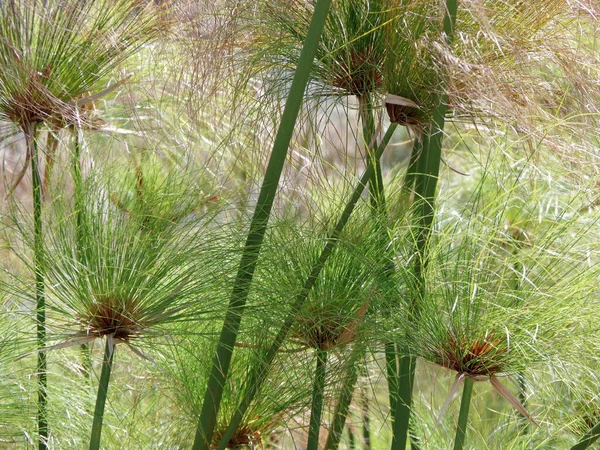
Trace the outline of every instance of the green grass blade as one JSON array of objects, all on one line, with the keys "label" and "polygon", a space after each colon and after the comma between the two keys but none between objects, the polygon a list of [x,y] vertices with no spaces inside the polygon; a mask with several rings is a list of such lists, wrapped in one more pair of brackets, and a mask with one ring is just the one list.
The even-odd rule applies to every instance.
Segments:
[{"label": "green grass blade", "polygon": [[325,383],[327,356],[327,351],[319,349],[316,352],[317,360],[315,370],[315,377],[313,385],[312,403],[307,446],[307,450],[318,450],[319,445],[319,437],[321,425],[321,418],[323,407],[323,402]]},{"label": "green grass blade", "polygon": [[[264,379],[269,367],[277,354],[294,322],[294,318],[296,317],[327,260],[335,247],[342,231],[350,217],[367,184],[373,176],[374,170],[373,163],[369,161],[367,167],[346,206],[340,218],[332,231],[318,260],[315,264],[301,291],[297,295],[286,320],[279,331],[274,341],[264,357],[262,365],[250,375],[248,385],[248,391],[240,403],[232,419],[219,444],[218,449],[224,449],[240,424],[247,409],[250,405]],[[376,155],[380,157],[388,144],[398,124],[391,124],[377,150]]]},{"label": "green grass blade", "polygon": [[454,450],[463,450],[466,435],[468,418],[474,381],[470,378],[466,376],[464,383],[458,422],[455,437]]},{"label": "green grass blade", "polygon": [[218,344],[196,433],[193,450],[210,449],[218,412],[236,338],[255,269],[281,174],[296,121],[303,99],[316,51],[329,9],[332,0],[319,0],[316,5],[307,36],[304,43],[282,117],[250,227],[227,312]]},{"label": "green grass blade", "polygon": [[112,336],[107,336],[102,368],[95,408],[89,448],[91,450],[99,450],[104,412],[108,390],[108,386],[116,347],[111,337]]},{"label": "green grass blade", "polygon": [[[42,214],[42,183],[39,171],[39,157],[36,133],[37,129],[37,124],[28,124],[23,127],[28,152],[31,156],[32,188],[34,215],[34,259],[37,336],[38,350],[46,347],[46,329],[45,322],[46,318],[45,305],[44,274],[44,248]],[[46,352],[38,352],[37,357],[38,391],[38,429],[39,437],[38,444],[40,449],[46,449],[48,437],[47,408],[47,357]]]},{"label": "green grass blade", "polygon": [[600,423],[597,423],[592,429],[587,432],[575,446],[571,447],[571,450],[585,450],[591,448],[594,443],[600,438]]}]

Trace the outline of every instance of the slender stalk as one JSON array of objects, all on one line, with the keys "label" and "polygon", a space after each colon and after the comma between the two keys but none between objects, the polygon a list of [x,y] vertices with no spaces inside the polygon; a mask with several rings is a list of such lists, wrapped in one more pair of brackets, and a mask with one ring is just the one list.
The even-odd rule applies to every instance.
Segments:
[{"label": "slender stalk", "polygon": [[581,439],[575,446],[571,447],[571,450],[585,450],[590,448],[600,437],[600,423],[598,423],[584,435]]},{"label": "slender stalk", "polygon": [[[374,167],[374,175],[369,184],[370,201],[374,214],[375,219],[381,226],[381,222],[386,220],[387,214],[381,162],[381,156],[376,156],[376,148],[373,137],[375,134],[375,123],[372,96],[369,92],[361,96],[358,96],[360,114],[363,125],[363,137],[367,145],[367,158],[372,160]],[[398,375],[397,370],[398,361],[395,344],[391,343],[386,343],[384,348],[386,357],[386,376],[388,383],[388,389],[390,401],[390,405],[394,404],[397,396]],[[382,255],[384,255],[387,246],[385,229],[379,229],[382,240]],[[389,275],[393,272],[394,268],[390,261],[386,266],[386,271]],[[345,401],[351,401],[351,396],[349,397],[343,392],[340,402]],[[335,446],[336,449],[339,444],[339,437]],[[344,416],[342,425],[346,422]],[[391,407],[393,412],[396,407]],[[341,435],[342,428],[338,431]],[[344,410],[342,406],[340,412]],[[341,416],[338,420],[342,420]]]},{"label": "slender stalk", "polygon": [[318,0],[300,56],[281,120],[250,227],[237,275],[214,358],[194,441],[193,450],[208,450],[211,446],[215,426],[235,342],[261,247],[281,174],[296,121],[303,99],[313,62],[332,0]]},{"label": "slender stalk", "polygon": [[[82,210],[83,204],[83,178],[81,168],[81,152],[79,136],[79,129],[72,127],[73,136],[74,136],[72,169],[73,187],[74,193],[73,200],[76,217],[76,253],[78,262],[81,264],[83,260],[84,238],[85,234],[84,225],[84,215]],[[91,356],[89,344],[81,344],[80,348],[82,361],[82,370],[86,378],[90,379],[91,365]]]},{"label": "slender stalk", "polygon": [[392,415],[392,422],[394,419],[393,415],[396,411],[396,407],[398,383],[398,362],[396,344],[389,342],[385,344],[386,371],[386,375],[388,384],[388,391],[390,408],[390,412]]},{"label": "slender stalk", "polygon": [[348,433],[349,449],[352,450],[356,449],[355,440],[354,434],[350,428],[348,426]]},{"label": "slender stalk", "polygon": [[91,450],[99,450],[104,412],[113,360],[116,347],[111,337],[107,337],[100,380],[95,408],[89,448]]},{"label": "slender stalk", "polygon": [[[440,165],[444,125],[447,111],[448,96],[443,87],[445,83],[441,79],[440,86],[442,93],[436,96],[432,124],[425,131],[421,139],[422,147],[418,144],[413,147],[413,155],[407,176],[409,183],[414,178],[415,207],[416,241],[416,256],[413,271],[415,283],[415,288],[411,314],[414,319],[418,321],[420,300],[425,294],[425,284],[424,273],[427,263],[426,245],[431,231],[434,215],[434,204]],[[412,398],[412,388],[415,374],[416,358],[411,355],[401,357],[397,402],[395,403],[396,411],[392,416],[394,420],[393,431],[392,450],[404,450],[406,446]],[[446,0],[446,11],[444,19],[444,32],[449,46],[453,42],[458,4],[458,0]]]},{"label": "slender stalk", "polygon": [[[32,187],[34,231],[34,258],[37,338],[38,349],[43,349],[46,345],[45,308],[45,294],[43,269],[44,265],[44,249],[42,215],[42,201],[43,195],[42,182],[39,171],[39,158],[37,140],[37,123],[29,123],[23,127],[26,143],[31,159]],[[38,443],[39,449],[46,449],[48,438],[47,407],[47,365],[46,352],[39,351],[37,355],[38,395],[38,409],[37,413],[39,438]]]},{"label": "slender stalk", "polygon": [[362,394],[362,401],[363,423],[362,421],[363,428],[364,450],[370,450],[371,448],[370,420],[369,405],[369,400],[368,395],[365,389],[363,387]]},{"label": "slender stalk", "polygon": [[363,128],[363,137],[366,147],[367,159],[373,159],[374,171],[374,175],[372,179],[369,183],[369,192],[372,209],[382,215],[385,213],[385,201],[383,185],[383,179],[380,158],[375,155],[377,147],[374,138],[376,132],[372,96],[369,92],[358,97],[360,115]]},{"label": "slender stalk", "polygon": [[464,382],[463,391],[459,416],[455,437],[454,450],[463,450],[467,428],[468,417],[474,381],[471,378],[467,377]]},{"label": "slender stalk", "polygon": [[[342,231],[349,219],[366,186],[374,172],[373,163],[369,161],[364,173],[346,205],[339,220],[331,233],[319,258],[315,264],[303,287],[296,297],[286,320],[279,331],[274,341],[262,360],[262,364],[249,375],[248,390],[239,405],[227,429],[218,445],[218,449],[223,450],[239,426],[245,413],[265,378],[269,368],[282,345],[295,319],[321,271],[333,250]],[[388,129],[382,141],[377,150],[377,156],[381,155],[389,142],[397,126],[393,123]]]},{"label": "slender stalk", "polygon": [[361,346],[357,346],[352,350],[352,354],[348,363],[348,371],[346,376],[335,408],[333,421],[330,427],[329,434],[325,446],[325,450],[333,450],[338,448],[346,421],[358,376],[357,363],[364,355],[364,348]]},{"label": "slender stalk", "polygon": [[327,351],[320,349],[316,349],[316,359],[315,378],[313,386],[311,413],[309,425],[309,430],[307,446],[307,450],[318,450],[319,437],[321,425],[321,418],[323,407],[323,401],[325,385],[326,368],[327,360]]}]

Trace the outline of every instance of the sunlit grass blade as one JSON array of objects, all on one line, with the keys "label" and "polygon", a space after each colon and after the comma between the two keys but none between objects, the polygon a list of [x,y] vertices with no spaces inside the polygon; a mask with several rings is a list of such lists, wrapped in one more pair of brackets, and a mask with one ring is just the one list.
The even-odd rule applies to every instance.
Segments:
[{"label": "sunlit grass blade", "polygon": [[311,22],[298,63],[273,147],[251,224],[223,327],[213,362],[213,368],[209,380],[193,448],[197,450],[210,448],[225,381],[228,375],[228,370],[244,308],[258,259],[281,174],[309,78],[313,61],[329,9],[332,0],[319,0],[316,5]]}]

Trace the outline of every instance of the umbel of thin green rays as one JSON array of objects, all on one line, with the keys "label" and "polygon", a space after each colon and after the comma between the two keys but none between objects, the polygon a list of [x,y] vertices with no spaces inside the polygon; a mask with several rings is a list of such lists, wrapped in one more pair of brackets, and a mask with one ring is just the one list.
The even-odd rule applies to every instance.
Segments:
[{"label": "umbel of thin green rays", "polygon": [[251,224],[232,295],[215,356],[199,421],[193,449],[208,449],[212,439],[222,395],[224,383],[228,376],[229,365],[239,326],[257,262],[283,167],[299,110],[303,99],[314,57],[331,2],[330,0],[318,0],[299,60],[298,65],[275,140]]},{"label": "umbel of thin green rays", "polygon": [[[54,131],[68,124],[92,127],[102,126],[102,122],[88,112],[90,105],[119,86],[126,78],[106,89],[106,79],[119,65],[143,46],[157,37],[163,28],[160,15],[150,7],[141,7],[128,0],[107,1],[101,0],[68,1],[50,0],[8,0],[3,3],[0,13],[0,119],[9,121],[21,128],[43,122]],[[29,153],[25,157],[25,167],[33,155]],[[13,182],[13,186],[20,181],[21,173]],[[47,155],[51,163],[52,155]]]},{"label": "umbel of thin green rays", "polygon": [[[364,354],[369,331],[382,301],[390,297],[379,279],[383,277],[384,268],[380,255],[380,243],[376,226],[372,223],[369,208],[364,208],[356,212],[360,216],[348,225],[309,293],[301,308],[292,319],[293,324],[289,331],[287,341],[280,351],[302,350],[311,352],[314,356],[313,390],[307,448],[319,448],[319,436],[322,423],[321,419],[325,406],[324,399],[327,386],[339,371],[353,371],[349,365],[357,364],[355,353]],[[284,227],[279,233],[270,234],[271,238],[266,243],[265,251],[270,254],[257,273],[259,283],[273,286],[264,288],[273,298],[264,314],[274,318],[288,309],[283,300],[301,289],[321,251],[325,235],[321,238],[305,223],[302,228],[294,228],[293,232]],[[334,364],[336,359],[344,362],[342,366]],[[289,252],[289,248],[295,248],[292,258]],[[337,356],[330,360],[332,354]]]},{"label": "umbel of thin green rays", "polygon": [[[145,13],[133,18],[133,5],[129,2],[75,1],[9,0],[3,2],[0,11],[0,119],[12,122],[24,133],[26,141],[25,163],[22,171],[13,182],[13,186],[19,182],[31,161],[33,188],[34,220],[35,287],[38,344],[40,348],[45,347],[45,300],[43,271],[44,265],[42,218],[42,182],[38,167],[37,127],[40,122],[59,124],[81,122],[85,115],[79,110],[107,92],[99,92],[99,81],[122,61],[144,43],[154,38],[158,29],[155,18]],[[38,354],[39,399],[38,422],[40,448],[46,448],[48,436],[47,406],[46,355],[42,353]],[[97,91],[83,99],[91,91]]]},{"label": "umbel of thin green rays", "polygon": [[94,183],[88,178],[86,191],[81,196],[78,214],[69,214],[71,206],[68,201],[58,199],[53,202],[52,216],[48,215],[45,248],[53,255],[52,264],[44,266],[43,274],[47,284],[47,319],[55,332],[48,336],[56,343],[37,353],[45,354],[51,350],[84,344],[97,339],[106,339],[105,350],[90,442],[90,449],[99,449],[102,425],[111,371],[117,347],[127,347],[136,355],[147,358],[140,346],[152,339],[171,334],[169,324],[181,321],[197,320],[204,316],[211,318],[217,305],[205,303],[209,292],[208,283],[217,276],[210,271],[219,256],[208,250],[206,238],[215,245],[218,240],[206,229],[211,221],[198,217],[175,222],[155,219],[152,230],[145,226],[147,217],[124,213],[110,198],[108,192],[115,191],[114,187]]},{"label": "umbel of thin green rays", "polygon": [[504,377],[531,373],[548,358],[560,365],[560,358],[573,358],[571,353],[578,350],[573,344],[581,336],[587,334],[581,325],[578,332],[571,328],[574,323],[586,323],[589,312],[581,296],[598,271],[581,257],[590,250],[585,243],[591,229],[584,223],[577,223],[578,216],[562,218],[561,223],[539,227],[535,246],[525,247],[518,255],[527,272],[527,280],[517,292],[513,287],[515,256],[506,242],[505,218],[513,213],[505,205],[511,201],[505,197],[499,198],[497,208],[485,204],[487,217],[474,206],[482,203],[476,194],[464,210],[448,212],[454,221],[443,220],[444,226],[432,237],[429,246],[430,261],[425,274],[427,296],[422,299],[417,322],[398,314],[398,320],[406,320],[411,353],[456,373],[456,379],[438,416],[438,422],[443,418],[452,397],[465,381],[464,404],[456,437],[456,449],[464,446],[471,381],[489,382],[493,388],[513,409],[535,423],[536,418],[505,386]]},{"label": "umbel of thin green rays", "polygon": [[[298,352],[280,353],[270,370],[269,377],[270,381],[261,386],[259,394],[248,410],[244,418],[227,442],[227,448],[246,448],[279,445],[288,420],[306,409],[309,396],[310,376],[308,358]],[[207,379],[211,370],[210,361],[203,356],[214,346],[213,339],[206,332],[199,336],[194,328],[188,326],[185,335],[181,333],[169,350],[170,371],[173,375],[165,380],[173,389],[172,395],[176,406],[181,413],[177,415],[180,419],[171,426],[177,431],[173,437],[172,445],[189,446],[193,438],[193,428],[200,412]],[[246,312],[252,316],[256,316],[256,327],[241,329],[239,346],[232,358],[229,377],[225,387],[212,445],[217,446],[227,428],[229,420],[245,391],[248,375],[256,364],[260,364],[260,348],[268,341],[263,331],[270,326],[270,320],[260,316],[260,310]]]},{"label": "umbel of thin green rays", "polygon": [[[251,373],[248,380],[246,393],[237,408],[234,415],[218,448],[222,450],[226,447],[228,440],[233,434],[241,422],[247,409],[251,404],[260,387],[266,380],[268,369],[284,344],[288,335],[294,324],[295,320],[325,265],[336,246],[339,238],[359,201],[367,184],[374,174],[373,160],[369,160],[365,171],[345,205],[341,215],[326,240],[317,260],[313,263],[310,273],[295,297],[284,323],[280,328],[273,342],[263,354],[260,365]],[[397,126],[392,124],[388,129],[377,149],[376,156],[380,157],[387,146]]]}]

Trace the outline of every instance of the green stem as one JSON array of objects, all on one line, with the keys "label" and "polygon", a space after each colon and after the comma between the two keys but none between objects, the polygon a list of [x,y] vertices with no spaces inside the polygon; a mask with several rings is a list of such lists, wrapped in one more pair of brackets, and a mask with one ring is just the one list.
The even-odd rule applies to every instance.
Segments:
[{"label": "green stem", "polygon": [[[44,249],[42,215],[42,183],[39,171],[39,159],[36,135],[37,131],[37,124],[33,123],[23,127],[28,152],[31,156],[32,189],[33,205],[34,237],[34,259],[37,337],[38,350],[46,347],[45,309],[44,268]],[[39,438],[38,443],[39,449],[46,449],[48,438],[47,407],[47,365],[46,352],[40,351],[37,354],[38,394],[38,409],[37,414]]]},{"label": "green stem", "polygon": [[369,190],[371,205],[374,211],[383,217],[385,214],[385,202],[383,180],[380,157],[375,156],[377,146],[373,139],[376,132],[372,96],[369,92],[358,96],[359,108],[361,120],[363,127],[363,137],[366,148],[367,159],[373,160],[374,170],[374,175],[372,179],[369,183]]},{"label": "green stem", "polygon": [[210,450],[224,387],[227,379],[232,355],[247,298],[272,207],[299,111],[301,106],[316,52],[332,0],[318,0],[300,56],[278,130],[253,217],[226,315],[214,358],[194,441],[193,450]]},{"label": "green stem", "polygon": [[391,449],[394,450],[405,450],[408,436],[410,412],[412,401],[412,390],[414,381],[416,358],[412,356],[402,356],[400,359],[400,368],[398,377],[397,394],[396,400],[394,405],[396,410],[392,412],[393,421],[392,430],[393,431]]},{"label": "green stem", "polygon": [[[330,235],[320,256],[313,268],[303,287],[296,297],[288,315],[271,346],[262,359],[260,365],[249,376],[247,385],[248,389],[244,397],[241,401],[227,429],[219,442],[218,449],[223,450],[239,426],[246,411],[263,382],[274,359],[282,345],[286,337],[316,280],[330,255],[335,247],[342,231],[350,217],[366,186],[373,174],[374,170],[372,163],[369,161],[366,169],[333,230]],[[393,123],[388,129],[382,141],[377,150],[377,156],[381,155],[389,142],[397,126]]]},{"label": "green stem", "polygon": [[364,450],[370,450],[371,448],[370,420],[369,403],[369,399],[366,391],[363,387],[362,394],[362,398],[363,426]]},{"label": "green stem", "polygon": [[354,434],[350,428],[348,428],[348,433],[349,449],[352,450],[356,449],[355,439]]},{"label": "green stem", "polygon": [[[367,158],[372,161],[374,168],[374,175],[369,184],[370,202],[378,225],[381,225],[386,220],[387,212],[381,164],[381,155],[376,156],[376,148],[373,137],[376,133],[372,96],[369,92],[363,95],[358,97],[359,109],[363,126],[363,135],[367,148]],[[396,346],[392,343],[385,343],[386,369],[386,375],[388,383],[388,389],[390,401],[390,405],[395,404],[397,386],[398,382]],[[385,228],[381,226],[379,230],[382,241],[382,257],[384,257],[387,244]],[[393,264],[389,260],[386,264],[386,273],[391,275],[394,270]],[[391,410],[395,412],[395,406],[391,406]],[[338,441],[335,448],[339,445],[339,438]],[[338,432],[341,436],[342,429]],[[346,396],[345,399],[352,400]]]},{"label": "green stem", "polygon": [[474,381],[471,378],[467,377],[464,382],[463,391],[459,416],[455,437],[454,450],[462,450],[464,446],[468,422],[468,416],[469,412]]},{"label": "green stem", "polygon": [[104,412],[106,402],[111,371],[116,347],[111,338],[107,336],[102,368],[95,408],[91,435],[89,447],[89,450],[99,450]]},{"label": "green stem", "polygon": [[[427,264],[427,253],[426,248],[433,224],[436,191],[439,174],[444,127],[447,110],[448,96],[443,87],[445,83],[441,79],[440,86],[442,93],[435,98],[432,124],[424,132],[421,139],[422,149],[418,142],[413,148],[414,159],[411,155],[411,165],[407,174],[407,179],[411,184],[414,179],[416,239],[416,255],[413,271],[415,283],[414,295],[410,314],[413,320],[418,321],[420,300],[425,296],[425,283],[424,274]],[[405,450],[409,426],[410,410],[416,358],[410,355],[401,358],[398,391],[398,400],[395,405],[397,411],[391,415],[394,419],[393,430],[392,450]],[[448,45],[452,45],[458,5],[458,0],[446,0],[446,11],[444,19],[444,31]]]},{"label": "green stem", "polygon": [[321,425],[321,418],[323,407],[323,401],[325,385],[326,368],[327,360],[327,351],[318,348],[316,351],[317,361],[316,359],[315,377],[313,385],[312,403],[307,446],[307,450],[318,450],[319,437]]},{"label": "green stem", "polygon": [[[83,264],[84,240],[85,232],[84,228],[83,199],[83,178],[81,168],[81,151],[79,137],[79,130],[73,126],[74,143],[72,169],[73,186],[74,192],[73,200],[76,217],[76,249],[77,260],[79,264]],[[81,344],[80,348],[81,353],[83,373],[86,378],[90,380],[91,366],[91,356],[89,344]]]},{"label": "green stem", "polygon": [[585,450],[591,448],[595,441],[600,438],[600,423],[598,423],[584,435],[581,439],[576,445],[571,448],[571,450]]},{"label": "green stem", "polygon": [[361,360],[364,355],[364,347],[359,345],[352,350],[352,354],[348,363],[348,371],[346,376],[335,408],[333,421],[330,428],[328,437],[325,446],[325,450],[333,450],[338,448],[346,421],[358,376],[357,362]]}]

